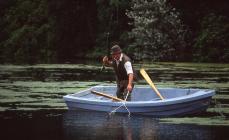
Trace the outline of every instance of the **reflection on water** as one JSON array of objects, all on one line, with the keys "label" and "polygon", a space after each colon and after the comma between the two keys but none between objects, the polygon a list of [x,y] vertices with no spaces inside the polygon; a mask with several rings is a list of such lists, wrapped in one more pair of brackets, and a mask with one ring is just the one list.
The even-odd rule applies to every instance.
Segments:
[{"label": "reflection on water", "polygon": [[107,113],[92,112],[74,111],[50,111],[36,111],[0,112],[0,129],[1,139],[6,140],[228,140],[229,136],[229,127],[223,126],[209,126],[174,124],[165,124],[160,122],[159,119],[155,118],[140,116],[133,116],[129,119],[126,115],[116,114],[109,117]]},{"label": "reflection on water", "polygon": [[64,134],[64,138],[68,140],[79,139],[100,139],[123,140],[121,139],[128,140],[133,140],[131,139],[142,140],[176,140],[180,139],[183,140],[192,140],[196,139],[207,140],[211,140],[219,138],[222,139],[219,134],[226,134],[225,132],[229,129],[222,129],[219,127],[215,127],[213,128],[204,126],[192,125],[183,125],[167,124],[159,123],[159,119],[155,118],[151,118],[142,116],[132,116],[129,118],[125,115],[117,114],[109,117],[107,113],[93,112],[83,112],[69,111],[64,114],[63,122]]}]

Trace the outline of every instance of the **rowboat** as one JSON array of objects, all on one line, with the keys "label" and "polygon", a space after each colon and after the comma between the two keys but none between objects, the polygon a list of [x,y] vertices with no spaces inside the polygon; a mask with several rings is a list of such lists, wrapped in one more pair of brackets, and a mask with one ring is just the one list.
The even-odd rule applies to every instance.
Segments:
[{"label": "rowboat", "polygon": [[[165,99],[161,99],[156,95],[154,90],[153,90],[148,86],[136,86],[133,90],[131,94],[131,101],[119,100],[114,100],[116,95],[116,85],[110,85],[104,86],[100,86],[95,86],[90,88],[73,94],[65,95],[63,98],[67,105],[70,110],[86,110],[97,111],[110,112],[116,109],[116,112],[122,113],[126,113],[131,112],[131,114],[137,114],[155,116],[161,117],[166,116],[180,116],[198,113],[205,111],[208,107],[210,103],[212,97],[215,93],[215,91],[210,89],[197,89],[167,88],[158,88],[158,90]],[[101,96],[102,93],[107,96]],[[95,93],[101,93],[101,94],[92,94]]]}]

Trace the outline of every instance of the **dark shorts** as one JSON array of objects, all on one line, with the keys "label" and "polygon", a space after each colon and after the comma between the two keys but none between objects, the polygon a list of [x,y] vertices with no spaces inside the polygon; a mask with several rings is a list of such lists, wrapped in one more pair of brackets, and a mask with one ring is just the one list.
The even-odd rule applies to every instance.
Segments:
[{"label": "dark shorts", "polygon": [[[116,94],[118,98],[125,100],[126,97],[128,92],[127,88],[128,82],[126,79],[125,81],[121,81],[117,83],[117,89]],[[127,101],[130,101],[131,99],[131,94],[130,92],[127,98]],[[132,87],[134,87],[134,84],[132,84]]]}]

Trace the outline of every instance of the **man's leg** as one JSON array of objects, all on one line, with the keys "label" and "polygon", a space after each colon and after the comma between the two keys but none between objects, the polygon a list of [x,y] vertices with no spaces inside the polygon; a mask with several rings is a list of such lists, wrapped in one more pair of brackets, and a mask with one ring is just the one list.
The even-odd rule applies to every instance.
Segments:
[{"label": "man's leg", "polygon": [[[127,89],[128,81],[124,80],[126,81],[122,81],[118,84],[117,89],[117,90],[116,94],[118,98],[120,98],[124,100],[126,98],[128,91]],[[130,92],[127,98],[127,101],[130,101],[131,99],[131,94]],[[134,88],[134,83],[133,86]]]},{"label": "man's leg", "polygon": [[117,89],[116,94],[118,98],[123,99],[124,99],[124,95],[123,94],[124,90],[123,87],[117,86]]}]

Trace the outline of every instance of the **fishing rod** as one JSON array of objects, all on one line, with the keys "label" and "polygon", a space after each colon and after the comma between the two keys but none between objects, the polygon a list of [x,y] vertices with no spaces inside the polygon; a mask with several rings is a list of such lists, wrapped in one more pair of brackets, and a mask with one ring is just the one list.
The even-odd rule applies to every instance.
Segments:
[{"label": "fishing rod", "polygon": [[[110,17],[108,24],[107,32],[108,31],[106,34],[106,39],[107,53],[108,61],[110,57],[109,58],[110,54],[110,49],[109,44],[110,46],[110,40],[109,42],[110,38],[110,31],[112,34],[111,26],[112,28],[112,24],[113,22],[112,21],[114,16],[113,9],[114,8],[110,8],[109,10],[110,12],[109,13],[111,14]],[[100,70],[102,71],[105,70],[105,65],[103,64]],[[117,20],[118,22],[118,15],[116,21]],[[116,12],[119,12],[117,10],[119,9],[117,9]],[[117,15],[119,14],[115,14]]]},{"label": "fishing rod", "polygon": [[[109,47],[109,37],[110,33],[108,31],[106,35],[107,36],[106,39],[107,53],[108,61],[109,59],[110,52]],[[103,64],[100,70],[102,71],[105,70],[105,64]]]}]

